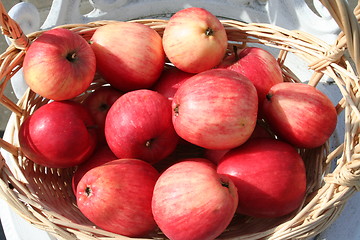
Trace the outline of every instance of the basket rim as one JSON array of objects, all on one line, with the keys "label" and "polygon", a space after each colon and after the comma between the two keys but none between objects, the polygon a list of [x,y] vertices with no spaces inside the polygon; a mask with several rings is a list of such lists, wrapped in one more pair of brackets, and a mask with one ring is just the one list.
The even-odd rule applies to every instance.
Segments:
[{"label": "basket rim", "polygon": [[[244,41],[248,40],[250,36],[256,38],[251,43],[258,43],[280,49],[279,62],[282,62],[282,54],[286,58],[286,53],[292,51],[308,62],[310,67],[315,73],[310,84],[317,86],[323,74],[333,77],[344,95],[344,100],[338,104],[339,111],[343,110],[355,118],[360,118],[359,108],[357,104],[358,96],[354,96],[352,92],[347,92],[353,88],[354,93],[359,87],[357,82],[359,78],[349,62],[343,55],[346,49],[344,47],[338,48],[334,45],[330,45],[299,31],[291,31],[267,24],[248,24],[231,20],[222,20],[229,33],[233,31],[237,34],[242,31],[246,37]],[[351,151],[357,154],[358,150],[354,142],[340,145],[334,155],[340,154],[346,148],[351,148],[344,155],[345,161],[339,165],[336,172],[326,174],[323,185],[317,193],[301,212],[309,211],[319,201],[325,201],[325,205],[330,203],[337,206],[332,208],[328,206],[324,207],[331,213],[325,213],[324,209],[313,208],[314,213],[311,217],[314,221],[307,219],[307,223],[301,225],[297,221],[305,221],[300,213],[291,220],[271,229],[257,233],[245,235],[245,238],[252,239],[261,236],[273,239],[287,239],[291,237],[307,237],[325,228],[330,224],[333,217],[328,215],[338,215],[346,202],[359,188],[359,174],[360,163],[356,158],[352,158]],[[47,222],[48,226],[40,224],[39,227],[59,236],[73,237],[77,234],[75,229],[83,226],[65,221],[55,214],[55,218]],[[22,59],[25,50],[15,44],[9,47],[7,51],[0,56],[3,65],[16,66]],[[1,195],[8,197],[9,192],[15,192],[5,183],[10,182],[17,186],[23,185],[11,171],[5,170],[8,166],[5,162],[1,167]],[[80,25],[72,24],[63,25],[57,27],[68,28],[87,38],[97,27],[115,21],[99,21]],[[28,91],[26,95],[17,103],[23,107],[14,107],[14,132],[19,127],[15,126],[24,119],[24,109],[31,109],[27,102],[36,100],[36,96]],[[151,26],[161,34],[166,20],[151,19],[142,19],[138,22]],[[38,218],[47,219],[35,210],[39,203],[30,199],[33,217],[22,212],[14,205],[20,214],[34,222]],[[13,149],[6,145],[5,141],[1,139],[0,146],[13,153],[14,162],[18,161],[18,155],[22,158],[18,148]],[[107,234],[101,230],[94,230],[92,226],[83,228],[84,234]],[[29,192],[25,194],[17,193],[11,196],[26,202],[32,194]],[[4,68],[0,69],[1,77],[8,80],[14,67],[4,73]],[[314,52],[306,53],[301,53],[293,46],[298,46],[300,50],[310,46]],[[328,202],[322,198],[326,195],[326,191],[333,192],[333,198]],[[276,38],[256,40],[257,36],[266,38],[270,31]],[[43,31],[28,35],[28,39],[34,38]],[[298,38],[304,35],[305,42],[300,44]],[[318,219],[318,226],[308,226],[312,224]],[[348,135],[354,135],[355,130],[349,130]],[[290,46],[282,44],[285,38]],[[320,46],[310,44],[312,40]],[[289,77],[294,76],[290,71]],[[40,207],[40,211],[47,211]],[[119,237],[117,234],[110,237]],[[324,218],[330,218],[329,222]],[[14,106],[9,104],[10,109]],[[52,215],[51,211],[46,213]],[[23,193],[27,191],[21,189]],[[22,205],[21,209],[26,208]]]}]

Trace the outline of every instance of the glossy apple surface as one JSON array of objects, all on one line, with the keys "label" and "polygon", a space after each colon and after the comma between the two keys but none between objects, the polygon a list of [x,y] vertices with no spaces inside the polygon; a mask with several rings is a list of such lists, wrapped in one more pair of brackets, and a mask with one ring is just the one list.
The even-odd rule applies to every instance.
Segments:
[{"label": "glossy apple surface", "polygon": [[[204,156],[207,160],[208,159],[217,165],[225,154],[231,149],[220,150],[206,149],[204,151]],[[274,138],[270,133],[266,127],[259,123],[257,124],[256,124],[255,128],[249,139],[260,138]]]},{"label": "glossy apple surface", "polygon": [[150,163],[154,163],[159,161],[170,155],[176,147],[179,138],[174,129],[171,118],[171,107],[167,98],[157,92],[151,90],[144,89],[140,90],[135,90],[124,94],[113,104],[108,113],[105,123],[105,134],[106,140],[110,148],[118,158],[136,158],[141,159]]},{"label": "glossy apple surface", "polygon": [[153,217],[151,206],[152,197],[155,184],[159,176],[159,174],[150,164],[138,159],[121,159],[112,161],[91,169],[84,175],[78,184],[77,189],[77,204],[82,213],[91,221],[96,225],[105,230],[130,237],[142,237],[154,230],[157,227]]},{"label": "glossy apple surface", "polygon": [[226,68],[240,73],[245,76],[251,81],[252,81],[257,90],[258,95],[259,107],[260,110],[265,97],[269,90],[272,86],[283,81],[282,71],[275,57],[269,52],[264,49],[257,47],[246,47],[246,48],[237,50],[236,54],[234,53],[223,60],[219,67],[222,68]]},{"label": "glossy apple surface", "polygon": [[46,98],[54,100],[67,100],[77,96],[86,90],[90,85],[93,80],[96,68],[96,62],[94,53],[85,39],[78,34],[66,29],[59,28],[49,30],[41,34],[30,46],[26,53],[23,64],[23,68],[24,78],[26,82],[33,91]]},{"label": "glossy apple surface", "polygon": [[89,158],[78,166],[73,176],[72,177],[72,187],[75,194],[76,194],[76,189],[79,182],[86,172],[93,168],[114,160],[118,159],[112,152],[108,146],[106,145],[98,145],[94,151]]},{"label": "glossy apple surface", "polygon": [[196,159],[187,159],[187,160],[174,164],[161,174],[155,186],[152,204],[152,209],[155,220],[159,227],[168,238],[175,240],[209,239],[214,239],[220,235],[226,228],[234,216],[237,205],[238,198],[236,189],[233,183],[226,176],[222,176],[216,173],[215,165],[208,160]]},{"label": "glossy apple surface", "polygon": [[327,141],[336,128],[337,122],[337,113],[335,107],[329,98],[319,90],[314,87],[304,83],[294,83],[286,82],[275,85],[271,88],[263,105],[263,114],[270,126],[279,137],[298,147],[305,148],[312,148],[319,147]]},{"label": "glossy apple surface", "polygon": [[38,164],[49,167],[62,168],[75,166],[86,160],[93,152],[97,143],[96,138],[96,132],[94,128],[95,124],[89,112],[79,103],[68,101],[54,101],[39,108],[22,123],[19,132],[19,141],[22,152],[31,160]]},{"label": "glossy apple surface", "polygon": [[170,103],[173,99],[173,97],[178,89],[181,85],[184,82],[189,78],[193,76],[195,74],[185,72],[175,67],[171,66],[165,66],[164,70],[160,77],[155,84],[152,89],[160,93],[169,99]]},{"label": "glossy apple surface", "polygon": [[212,149],[221,150],[234,148],[244,143],[251,135],[256,125],[257,113],[258,106],[256,89],[252,83],[245,77],[233,71],[225,69],[211,69],[195,75],[182,84],[175,94],[172,105],[172,118],[175,129],[179,136],[189,142],[208,149]]},{"label": "glossy apple surface", "polygon": [[227,175],[234,183],[238,191],[239,201],[237,211],[238,213],[256,217],[279,217],[290,213],[300,207],[305,195],[306,187],[306,173],[304,164],[301,157],[293,146],[285,142],[269,138],[259,138],[257,139],[252,139],[239,147],[231,150],[222,158],[217,167],[217,173]]},{"label": "glossy apple surface", "polygon": [[210,69],[218,65],[223,58],[227,48],[227,35],[224,27],[217,17],[205,9],[194,7],[190,7],[181,10],[174,14],[169,20],[164,30],[163,39],[163,45],[166,55],[173,64],[178,68],[186,72],[197,73]]},{"label": "glossy apple surface", "polygon": [[89,111],[93,118],[97,127],[98,137],[98,142],[106,143],[104,130],[105,126],[105,122],[106,116],[109,110],[112,105],[123,93],[116,89],[110,86],[103,86],[98,88],[87,96],[87,97],[82,103]]},{"label": "glossy apple surface", "polygon": [[97,65],[97,69],[104,79],[114,87],[124,92],[138,89],[151,87],[156,81],[160,75],[163,69],[165,61],[165,55],[162,44],[162,40],[159,34],[154,30],[148,26],[139,23],[131,22],[116,22],[118,23],[108,24],[100,27],[96,30],[91,39],[91,46],[95,53]]}]

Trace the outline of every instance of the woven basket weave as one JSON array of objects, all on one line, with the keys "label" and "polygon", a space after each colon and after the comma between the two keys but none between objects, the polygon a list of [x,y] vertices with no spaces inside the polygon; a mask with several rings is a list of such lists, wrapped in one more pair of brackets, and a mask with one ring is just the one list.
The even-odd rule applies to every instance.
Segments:
[{"label": "woven basket weave", "polygon": [[[248,24],[231,20],[222,20],[229,38],[229,51],[235,46],[241,48],[247,45],[260,44],[279,51],[278,61],[282,68],[285,81],[300,81],[291,70],[284,65],[286,59],[290,54],[294,54],[304,60],[308,66],[303,70],[313,72],[308,83],[316,87],[324,75],[333,79],[343,97],[337,104],[336,108],[339,114],[343,114],[344,118],[339,118],[340,123],[345,129],[342,143],[338,146],[330,146],[329,142],[316,149],[299,149],[306,164],[308,185],[306,197],[300,209],[289,216],[273,219],[259,219],[247,217],[236,217],[219,239],[302,239],[313,236],[327,228],[339,215],[348,199],[360,188],[360,155],[359,130],[360,110],[359,76],[356,69],[360,69],[360,33],[359,29],[360,11],[359,4],[352,13],[345,1],[336,0],[328,1],[321,1],[334,18],[342,31],[334,44],[330,45],[306,33],[298,31],[291,31],[267,24]],[[0,57],[0,103],[13,113],[9,120],[4,139],[0,139],[0,144],[4,158],[0,165],[0,195],[18,214],[38,228],[45,230],[59,239],[128,239],[128,238],[96,228],[82,215],[77,207],[71,186],[71,179],[74,169],[52,169],[36,165],[25,157],[19,147],[17,136],[18,129],[23,120],[49,101],[28,90],[18,103],[14,103],[4,92],[11,78],[21,67],[27,48],[43,31],[36,32],[25,36],[16,22],[8,16],[4,7],[0,4],[1,17],[0,22],[4,34],[13,39],[13,43]],[[59,26],[77,32],[88,41],[99,26],[108,24],[112,21],[99,21],[86,24],[75,24]],[[148,25],[161,35],[168,20],[151,19],[135,20],[133,21]],[[105,84],[101,77],[95,77],[94,81],[87,93],[75,99],[80,102],[91,90]],[[159,231],[146,238],[162,239],[166,237]]]}]

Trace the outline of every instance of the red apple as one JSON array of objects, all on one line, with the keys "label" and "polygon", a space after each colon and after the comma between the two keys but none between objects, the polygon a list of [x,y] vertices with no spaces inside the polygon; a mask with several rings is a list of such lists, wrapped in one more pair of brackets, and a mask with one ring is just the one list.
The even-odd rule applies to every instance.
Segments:
[{"label": "red apple", "polygon": [[39,108],[22,123],[19,132],[19,141],[21,150],[29,159],[38,164],[49,167],[60,168],[72,167],[81,163],[87,159],[94,151],[96,144],[96,137],[95,124],[89,112],[79,103],[68,101],[54,101]]},{"label": "red apple", "polygon": [[181,85],[184,82],[189,78],[193,76],[195,74],[185,72],[175,67],[168,65],[164,68],[163,72],[152,89],[160,93],[169,99],[170,102],[172,102],[174,96],[177,90]]},{"label": "red apple", "polygon": [[[205,149],[204,152],[204,157],[208,159],[214,163],[217,164],[221,161],[222,157],[229,151],[232,149],[219,150],[209,149]],[[262,125],[258,123],[259,124],[256,124],[255,128],[249,139],[258,138],[273,138],[273,137],[267,129]]]},{"label": "red apple", "polygon": [[161,230],[171,240],[214,239],[224,231],[234,216],[237,206],[238,198],[237,191],[232,181],[225,176],[220,175],[216,173],[215,165],[209,161],[204,159],[188,159],[171,166],[164,172],[160,176],[155,185],[152,202],[152,209],[155,220]]},{"label": "red apple", "polygon": [[176,147],[176,148],[169,156],[162,160],[152,165],[161,173],[164,172],[167,168],[177,163],[189,158],[199,158],[204,156],[204,149],[196,145],[183,141],[184,142],[179,141],[179,143]]},{"label": "red apple", "polygon": [[90,85],[94,78],[96,67],[96,62],[94,53],[85,39],[78,34],[66,29],[59,28],[46,31],[39,36],[30,46],[26,52],[23,63],[23,71],[25,81],[34,92],[46,98],[56,100],[68,100],[84,92]]},{"label": "red apple", "polygon": [[274,138],[274,137],[271,133],[269,129],[261,123],[257,123],[254,130],[249,139],[256,138]]},{"label": "red apple", "polygon": [[179,11],[170,18],[164,30],[163,39],[163,46],[166,55],[173,64],[178,68],[186,72],[197,73],[213,68],[220,63],[224,56],[228,45],[226,32],[224,27],[217,17],[205,9],[195,7],[191,7]]},{"label": "red apple", "polygon": [[259,105],[259,109],[261,109],[261,106],[270,88],[275,84],[283,82],[282,71],[275,57],[269,52],[264,49],[256,47],[246,47],[248,48],[241,49],[225,58],[222,63],[217,67],[222,68],[226,68],[240,73],[245,76],[251,81],[252,81],[257,90],[258,96]]},{"label": "red apple", "polygon": [[250,139],[248,142],[237,148],[230,150],[221,160],[217,168],[217,172],[228,176],[234,183],[238,191],[239,196],[239,200],[237,212],[243,214],[255,217],[279,217],[290,213],[300,207],[305,195],[306,187],[306,173],[304,164],[301,157],[293,146],[282,141],[269,138]]},{"label": "red apple", "polygon": [[72,178],[72,187],[75,194],[76,194],[76,189],[79,182],[85,173],[89,171],[89,170],[93,168],[101,165],[110,161],[118,159],[112,152],[108,146],[106,145],[98,145],[91,156],[88,159],[78,166]]},{"label": "red apple", "polygon": [[229,151],[230,151],[230,149],[220,150],[206,149],[204,155],[205,158],[210,160],[212,162],[217,165],[225,154]]},{"label": "red apple", "polygon": [[95,53],[97,64],[97,69],[104,79],[114,87],[124,92],[142,88],[148,88],[154,84],[159,77],[164,67],[165,61],[165,56],[160,35],[153,29],[148,26],[139,23],[131,22],[119,22],[115,23],[109,24],[100,27],[96,30],[91,39],[91,46]]},{"label": "red apple", "polygon": [[121,96],[111,107],[106,118],[105,125],[105,134],[107,142],[110,148],[118,158],[136,158],[141,159],[150,163],[154,163],[163,159],[172,153],[176,147],[179,138],[174,129],[171,118],[171,107],[167,98],[157,92],[151,90],[143,89],[128,92]]},{"label": "red apple", "polygon": [[179,136],[188,141],[199,146],[209,149],[221,150],[234,148],[242,144],[251,136],[256,124],[258,104],[256,90],[253,84],[245,77],[233,71],[224,69],[211,69],[198,74],[190,78],[180,86],[174,97],[172,105],[173,111],[173,121],[174,127]]},{"label": "red apple", "polygon": [[130,237],[142,237],[154,230],[157,227],[152,214],[151,204],[154,186],[160,174],[148,163],[141,160],[133,159],[120,159],[112,161],[91,169],[81,179],[77,187],[77,204],[82,213],[91,221],[96,225],[105,230]]},{"label": "red apple", "polygon": [[87,98],[83,101],[83,105],[88,109],[90,113],[93,117],[97,126],[98,136],[98,142],[105,143],[105,135],[104,131],[105,123],[106,116],[109,110],[112,105],[123,93],[114,88],[110,86],[104,86],[100,87],[87,96]]},{"label": "red apple", "polygon": [[314,87],[304,83],[297,83],[285,82],[273,86],[270,90],[263,104],[263,110],[264,116],[270,126],[279,137],[298,147],[305,148],[313,148],[318,147],[326,142],[334,131],[337,124],[337,113],[335,108],[330,99],[323,93]]}]

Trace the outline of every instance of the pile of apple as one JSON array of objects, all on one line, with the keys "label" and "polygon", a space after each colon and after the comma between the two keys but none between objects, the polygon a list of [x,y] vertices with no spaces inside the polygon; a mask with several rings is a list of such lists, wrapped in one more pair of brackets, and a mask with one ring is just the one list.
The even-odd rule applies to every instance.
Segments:
[{"label": "pile of apple", "polygon": [[[38,109],[22,123],[18,134],[22,152],[31,160],[46,167],[59,168],[76,167],[72,184],[78,207],[87,218],[100,228],[129,237],[144,237],[159,229],[170,239],[214,239],[226,229],[236,214],[264,218],[275,218],[289,214],[301,207],[306,193],[306,170],[298,149],[319,147],[326,142],[336,127],[337,113],[328,97],[312,86],[302,83],[284,82],[281,69],[276,60],[270,53],[259,47],[249,47],[229,52],[227,34],[220,20],[205,9],[192,7],[179,11],[170,18],[162,36],[148,25],[132,22],[113,22],[96,29],[89,43],[76,32],[61,28],[46,31],[35,40],[27,51],[23,64],[25,80],[34,92],[51,101]],[[95,75],[99,74],[107,83],[89,92]],[[86,99],[80,102],[73,99],[86,92]]]}]

